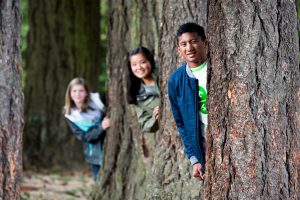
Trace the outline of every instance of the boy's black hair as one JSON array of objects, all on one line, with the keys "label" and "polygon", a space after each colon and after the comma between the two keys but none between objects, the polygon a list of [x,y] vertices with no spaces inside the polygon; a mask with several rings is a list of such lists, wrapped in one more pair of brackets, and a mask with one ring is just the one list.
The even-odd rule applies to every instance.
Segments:
[{"label": "boy's black hair", "polygon": [[196,23],[190,22],[183,24],[178,28],[176,35],[177,37],[177,43],[178,41],[178,36],[179,38],[182,34],[186,33],[190,32],[188,33],[194,32],[198,34],[204,42],[205,39],[206,41],[206,37],[205,32],[203,27]]},{"label": "boy's black hair", "polygon": [[139,46],[131,51],[129,55],[128,62],[128,71],[127,90],[127,100],[129,104],[137,104],[136,96],[137,96],[139,91],[142,80],[134,75],[131,69],[130,60],[131,57],[140,53],[144,55],[146,59],[150,62],[151,66],[151,73],[154,71],[155,67],[155,63],[153,54],[146,48],[142,46]]}]

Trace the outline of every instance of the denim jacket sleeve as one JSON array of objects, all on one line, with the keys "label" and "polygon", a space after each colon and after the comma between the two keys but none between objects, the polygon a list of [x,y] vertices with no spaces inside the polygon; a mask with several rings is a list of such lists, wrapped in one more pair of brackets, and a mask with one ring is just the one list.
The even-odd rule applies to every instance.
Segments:
[{"label": "denim jacket sleeve", "polygon": [[95,142],[99,140],[101,135],[103,134],[104,130],[101,124],[101,123],[97,126],[95,126],[91,128],[86,132],[82,131],[81,129],[68,119],[66,119],[66,121],[72,132],[78,140],[79,140],[83,142],[87,142],[91,143]]},{"label": "denim jacket sleeve", "polygon": [[178,105],[177,98],[178,94],[175,92],[177,91],[175,87],[174,86],[174,81],[171,76],[169,79],[168,84],[168,90],[169,98],[173,115],[175,121],[179,132],[183,142],[188,159],[192,158],[194,160],[192,161],[191,159],[191,164],[194,164],[198,162],[198,161],[193,150],[193,145],[192,147],[193,142],[192,141],[191,142],[192,138],[190,135],[189,136],[185,128],[183,119],[181,114],[179,108],[180,105]]}]

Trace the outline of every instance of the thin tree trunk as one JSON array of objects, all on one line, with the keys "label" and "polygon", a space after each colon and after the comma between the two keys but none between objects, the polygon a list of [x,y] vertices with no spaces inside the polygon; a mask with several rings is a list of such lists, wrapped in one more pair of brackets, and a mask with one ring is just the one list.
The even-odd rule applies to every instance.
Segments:
[{"label": "thin tree trunk", "polygon": [[205,185],[206,199],[299,199],[300,190],[299,185],[299,149],[300,117],[300,80],[298,56],[299,46],[297,31],[297,13],[295,1],[272,1],[268,0],[256,2],[244,1],[228,1],[214,0],[209,3],[209,18],[208,22],[211,57],[211,71],[208,100],[209,122],[207,138],[207,171]]},{"label": "thin tree trunk", "polygon": [[72,165],[82,161],[82,149],[81,145],[67,130],[65,121],[61,111],[64,104],[65,91],[68,83],[74,77],[79,76],[86,79],[91,87],[92,91],[96,91],[99,87],[98,83],[99,69],[99,52],[100,44],[99,39],[100,35],[99,30],[99,1],[95,0],[90,1],[76,0],[57,0],[51,1],[29,0],[28,6],[29,10],[28,18],[29,22],[28,45],[25,97],[25,112],[26,120],[24,144],[25,146],[25,164],[34,164],[40,166],[48,166],[56,163]]},{"label": "thin tree trunk", "polygon": [[21,63],[21,15],[20,0],[2,0],[0,3],[0,53],[0,89],[1,93],[0,102],[1,107],[0,120],[0,144],[1,148],[0,159],[1,164],[0,173],[0,183],[1,187],[0,192],[0,199],[9,200],[19,199],[20,191],[20,181],[22,169],[22,142],[23,120],[23,101],[21,81],[22,80],[21,75],[22,70]]}]

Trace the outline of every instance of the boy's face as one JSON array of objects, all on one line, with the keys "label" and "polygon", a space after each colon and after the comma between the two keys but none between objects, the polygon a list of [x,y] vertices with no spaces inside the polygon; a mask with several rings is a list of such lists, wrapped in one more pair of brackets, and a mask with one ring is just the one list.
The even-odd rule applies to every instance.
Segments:
[{"label": "boy's face", "polygon": [[180,56],[188,63],[189,67],[194,68],[200,66],[203,62],[207,60],[207,41],[205,40],[203,41],[199,35],[195,32],[187,32],[178,37],[178,45],[177,49]]}]

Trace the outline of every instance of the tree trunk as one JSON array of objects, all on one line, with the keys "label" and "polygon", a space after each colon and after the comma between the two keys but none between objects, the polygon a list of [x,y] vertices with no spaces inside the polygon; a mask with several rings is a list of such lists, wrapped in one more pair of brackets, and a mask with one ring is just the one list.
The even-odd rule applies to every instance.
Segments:
[{"label": "tree trunk", "polygon": [[162,102],[161,106],[162,110],[161,129],[158,147],[154,160],[155,160],[154,168],[155,172],[152,176],[156,176],[156,191],[160,191],[155,194],[156,199],[179,199],[201,199],[203,194],[203,183],[191,177],[191,165],[185,154],[183,144],[176,126],[173,117],[168,97],[167,82],[170,74],[185,62],[179,58],[176,50],[177,44],[176,32],[180,25],[187,22],[195,22],[206,28],[206,14],[207,2],[206,0],[198,1],[184,1],[180,2],[171,0],[164,3],[161,34],[159,43],[161,50],[159,56],[161,64],[160,73],[162,75],[160,83]]},{"label": "tree trunk", "polygon": [[208,102],[209,122],[207,137],[207,171],[205,183],[205,199],[299,199],[300,195],[299,183],[300,155],[299,147],[300,119],[300,80],[298,56],[299,46],[297,31],[297,13],[295,1],[272,1],[268,0],[255,2],[245,1],[228,1],[214,0],[209,3],[208,23],[211,57],[211,73],[209,83],[209,98]]},{"label": "tree trunk", "polygon": [[112,127],[107,131],[104,147],[104,161],[102,170],[100,173],[100,181],[94,194],[92,199],[143,199],[147,193],[145,188],[147,181],[144,177],[149,176],[149,168],[153,158],[146,157],[142,155],[142,140],[154,142],[155,134],[144,136],[139,131],[132,105],[128,105],[126,99],[126,93],[128,52],[137,46],[142,45],[147,47],[157,55],[158,43],[158,23],[159,17],[157,10],[162,8],[156,1],[110,1],[110,21],[108,52],[108,91],[109,113],[111,120]]},{"label": "tree trunk", "polygon": [[61,111],[64,104],[65,91],[70,80],[77,76],[85,78],[90,84],[92,91],[97,91],[98,87],[99,65],[99,39],[100,35],[99,30],[99,0],[88,1],[78,0],[55,0],[51,1],[29,0],[28,6],[29,8],[29,27],[28,40],[27,71],[25,94],[25,109],[26,121],[24,142],[26,159],[25,164],[35,164],[49,167],[53,163],[68,164],[72,165],[77,161],[82,161],[82,148],[80,143],[67,131],[65,121]]},{"label": "tree trunk", "polygon": [[0,144],[1,148],[0,159],[1,164],[0,173],[0,183],[1,187],[0,192],[0,199],[7,200],[19,199],[20,191],[20,181],[22,169],[22,143],[23,119],[23,101],[21,79],[22,81],[21,74],[22,69],[21,66],[21,9],[19,0],[2,0],[0,3],[0,53],[0,89],[1,93],[0,102],[1,107],[0,120]]},{"label": "tree trunk", "polygon": [[[199,197],[199,182],[190,179],[190,165],[183,152],[183,147],[173,120],[167,95],[167,87],[166,82],[170,72],[180,65],[176,51],[176,40],[174,36],[177,28],[184,22],[194,21],[206,26],[206,1],[199,1],[191,3],[187,2],[168,1],[163,3],[153,0],[151,1],[127,1],[123,2],[117,1],[111,1],[110,8],[110,23],[108,65],[108,89],[109,111],[113,126],[107,133],[104,148],[104,164],[100,174],[100,180],[93,195],[93,199],[190,199]],[[162,105],[161,130],[154,134],[141,134],[137,125],[134,111],[126,102],[127,62],[128,51],[140,44],[154,51],[157,63],[159,64]]]}]

